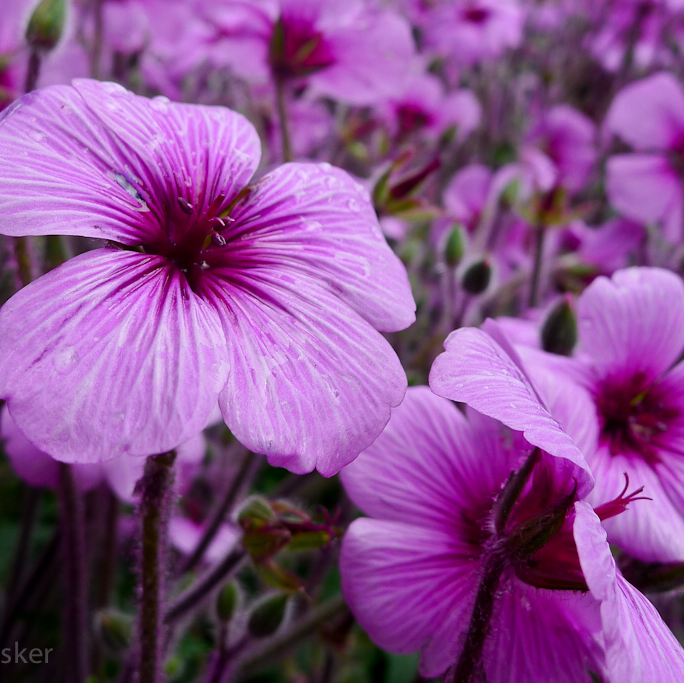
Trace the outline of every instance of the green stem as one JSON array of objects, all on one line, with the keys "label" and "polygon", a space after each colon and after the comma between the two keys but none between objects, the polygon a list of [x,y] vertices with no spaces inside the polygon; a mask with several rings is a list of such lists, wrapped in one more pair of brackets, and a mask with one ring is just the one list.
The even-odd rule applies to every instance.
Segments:
[{"label": "green stem", "polygon": [[166,556],[165,552],[166,532],[174,474],[173,467],[176,455],[175,450],[162,454],[148,457],[143,477],[139,485],[141,496],[140,510],[142,519],[141,550],[141,596],[139,608],[139,622],[138,626],[140,646],[139,661],[139,682],[161,682],[162,630],[161,620]]},{"label": "green stem", "polygon": [[286,102],[286,87],[285,80],[277,76],[275,80],[277,104],[282,143],[283,158],[286,163],[292,161],[292,155],[291,142],[288,124]]}]

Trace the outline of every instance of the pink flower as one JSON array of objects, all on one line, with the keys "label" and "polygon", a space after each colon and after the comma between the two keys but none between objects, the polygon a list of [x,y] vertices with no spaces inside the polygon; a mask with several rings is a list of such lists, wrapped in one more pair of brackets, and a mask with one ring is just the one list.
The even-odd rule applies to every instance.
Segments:
[{"label": "pink flower", "polygon": [[684,365],[680,361],[684,348],[684,283],[673,272],[652,268],[631,268],[615,272],[612,278],[598,277],[577,300],[579,341],[574,358],[568,359],[546,354],[521,351],[536,382],[558,382],[575,384],[574,392],[584,407],[582,423],[589,436],[585,452],[597,484],[589,499],[594,504],[602,502],[618,488],[626,472],[634,486],[644,486],[644,493],[653,500],[634,508],[630,513],[606,522],[610,541],[642,561],[684,561],[684,470],[681,463],[684,449]]},{"label": "pink flower", "polygon": [[406,377],[395,354],[379,332],[404,328],[414,320],[414,304],[405,270],[384,241],[367,193],[345,173],[327,165],[287,164],[249,186],[259,160],[259,141],[251,124],[231,110],[140,98],[114,84],[83,80],[30,93],[9,107],[0,120],[0,231],[8,235],[73,234],[110,241],[105,246],[78,256],[24,288],[0,310],[0,392],[20,430],[41,450],[68,462],[99,462],[126,453],[142,456],[171,450],[203,430],[218,399],[226,424],[245,446],[298,473],[316,468],[330,476],[374,440],[405,393]]},{"label": "pink flower", "polygon": [[424,20],[425,41],[428,48],[444,56],[450,56],[458,65],[469,66],[477,62],[495,59],[502,55],[507,48],[514,48],[520,45],[523,35],[524,14],[517,0],[446,0],[435,7]]},{"label": "pink flower", "polygon": [[[408,77],[404,91],[399,97],[391,98],[381,110],[383,116],[388,122],[391,134],[400,141],[415,135],[433,139],[444,133],[452,126],[455,130],[456,141],[462,142],[478,127],[481,117],[481,107],[474,93],[468,89],[458,89],[447,94],[441,81],[435,76],[421,70]],[[416,70],[421,68],[416,64]]]},{"label": "pink flower", "polygon": [[595,163],[597,155],[595,143],[596,133],[596,126],[588,117],[581,112],[567,105],[556,105],[545,112],[540,122],[530,135],[530,141],[543,151],[554,164],[556,172],[555,184],[573,194],[582,190]]},{"label": "pink flower", "polygon": [[615,208],[629,218],[644,223],[661,222],[666,237],[673,242],[681,238],[684,207],[684,194],[682,190],[682,161],[684,157],[684,92],[678,81],[668,73],[662,72],[626,86],[616,96],[607,115],[606,128],[636,149],[639,153],[615,155],[607,162],[607,187],[609,198]]},{"label": "pink flower", "polygon": [[379,9],[361,0],[281,0],[259,3],[231,0],[218,4],[213,2],[205,6],[204,17],[215,32],[209,39],[213,59],[230,65],[240,77],[257,82],[266,80],[269,76],[306,83],[314,93],[358,105],[367,105],[401,93],[405,75],[414,56],[415,49],[408,22],[394,12]]},{"label": "pink flower", "polygon": [[[472,409],[464,416],[453,404],[423,388],[411,388],[381,437],[341,474],[352,500],[372,517],[354,520],[344,539],[341,556],[342,587],[347,602],[364,629],[382,647],[402,654],[422,649],[421,675],[434,678],[447,671],[457,681],[616,681],[676,681],[684,675],[684,653],[649,602],[617,573],[599,518],[625,509],[635,495],[622,496],[596,512],[583,500],[593,483],[581,453],[537,399],[523,371],[491,337],[478,330],[460,329],[447,338],[446,351],[434,364],[430,379],[434,390],[504,419],[513,432]],[[554,408],[574,415],[572,397],[557,396]]]}]

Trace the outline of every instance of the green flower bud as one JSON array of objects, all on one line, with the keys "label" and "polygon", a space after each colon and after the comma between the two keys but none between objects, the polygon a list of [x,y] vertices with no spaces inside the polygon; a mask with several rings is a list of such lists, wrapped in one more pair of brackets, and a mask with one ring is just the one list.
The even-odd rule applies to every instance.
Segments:
[{"label": "green flower bud", "polygon": [[238,601],[238,591],[234,582],[230,581],[224,585],[217,597],[216,608],[217,614],[220,620],[224,622],[228,622],[233,618]]},{"label": "green flower bud", "polygon": [[466,293],[473,295],[478,295],[485,291],[489,285],[491,278],[492,271],[490,263],[487,259],[482,259],[468,266],[463,275],[461,284]]},{"label": "green flower bud", "polygon": [[458,265],[463,257],[465,250],[465,241],[463,229],[461,225],[457,224],[452,230],[447,240],[444,253],[446,263],[450,267],[454,267]]},{"label": "green flower bud", "polygon": [[276,594],[261,600],[253,609],[249,617],[248,624],[248,629],[251,634],[257,638],[261,638],[269,636],[277,631],[283,621],[288,600],[288,594]]},{"label": "green flower bud", "polygon": [[258,527],[264,524],[271,523],[276,521],[276,515],[267,499],[259,496],[255,496],[247,500],[247,501],[238,514],[238,522],[243,529]]},{"label": "green flower bud", "polygon": [[545,351],[556,354],[570,356],[577,341],[578,335],[577,320],[569,297],[564,297],[553,309],[548,316],[542,328],[541,335],[542,346]]},{"label": "green flower bud", "polygon": [[107,609],[97,613],[95,618],[96,622],[96,630],[105,646],[112,652],[121,652],[125,650],[129,647],[132,640],[133,630],[133,617],[112,609]]},{"label": "green flower bud", "polygon": [[35,51],[48,52],[56,46],[62,35],[64,27],[66,10],[65,5],[66,0],[41,0],[32,13],[25,34],[28,45]]}]

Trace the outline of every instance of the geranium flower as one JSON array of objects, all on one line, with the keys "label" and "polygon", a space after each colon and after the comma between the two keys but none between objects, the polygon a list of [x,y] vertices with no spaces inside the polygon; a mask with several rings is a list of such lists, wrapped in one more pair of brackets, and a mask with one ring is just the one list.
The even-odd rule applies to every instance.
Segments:
[{"label": "geranium flower", "polygon": [[203,17],[213,29],[207,39],[207,49],[214,63],[230,65],[237,75],[251,81],[265,81],[268,77],[305,83],[313,92],[357,105],[368,105],[388,97],[399,95],[403,88],[405,75],[416,52],[409,23],[397,14],[358,0],[266,0],[262,2],[238,0],[225,0],[219,4],[212,0],[203,9]]},{"label": "geranium flower", "polygon": [[54,86],[22,97],[0,119],[0,232],[9,235],[74,234],[107,240],[107,245],[74,258],[20,291],[0,311],[0,392],[19,428],[37,447],[62,461],[101,462],[122,454],[144,455],[164,452],[195,436],[206,424],[218,399],[228,427],[245,446],[298,473],[314,468],[330,476],[373,441],[405,394],[406,378],[395,353],[377,330],[397,330],[412,323],[414,306],[405,270],[383,239],[367,193],[345,173],[327,165],[287,164],[249,186],[259,160],[259,143],[255,130],[243,117],[227,109],[178,104],[138,97],[115,84],[77,79],[72,86]]},{"label": "geranium flower", "polygon": [[684,351],[684,283],[675,273],[661,269],[641,267],[616,271],[611,278],[598,277],[577,300],[578,342],[573,359],[529,351],[521,347],[520,352],[536,382],[543,382],[545,373],[553,377],[548,382],[576,384],[575,396],[586,395],[583,423],[593,435],[584,452],[596,479],[596,486],[588,499],[596,505],[618,488],[626,472],[634,485],[641,486],[652,501],[606,523],[609,539],[633,556],[647,562],[682,562],[684,558],[684,470],[682,463],[684,448],[684,367],[680,360]]},{"label": "geranium flower", "polygon": [[[411,388],[381,437],[341,474],[351,499],[372,517],[354,520],[344,539],[341,556],[342,589],[348,603],[363,628],[382,647],[402,654],[422,650],[421,675],[462,681],[672,681],[684,675],[684,652],[650,603],[617,573],[599,518],[620,514],[639,495],[614,492],[614,500],[594,510],[584,499],[593,482],[580,452],[540,403],[520,367],[483,331],[462,328],[447,338],[446,351],[434,364],[430,379],[434,390],[475,405],[505,420],[513,431],[469,408],[466,418],[452,403],[431,393],[428,388]],[[577,416],[571,396],[557,395],[555,408]]]}]

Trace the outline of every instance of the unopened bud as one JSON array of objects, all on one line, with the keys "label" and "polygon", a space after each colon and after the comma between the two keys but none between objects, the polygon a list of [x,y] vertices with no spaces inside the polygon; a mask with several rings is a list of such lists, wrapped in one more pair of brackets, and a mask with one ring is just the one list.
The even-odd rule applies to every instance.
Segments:
[{"label": "unopened bud", "polygon": [[471,295],[478,295],[485,291],[489,285],[492,271],[490,263],[487,259],[483,259],[470,265],[463,274],[462,281],[462,286],[465,292]]},{"label": "unopened bud", "polygon": [[276,516],[268,501],[264,497],[256,496],[249,499],[242,508],[238,515],[238,522],[244,529],[272,522],[276,522]]},{"label": "unopened bud", "polygon": [[462,226],[458,223],[451,231],[447,240],[444,253],[446,263],[450,267],[454,267],[458,265],[463,257],[465,250],[465,240]]},{"label": "unopened bud", "polygon": [[231,581],[226,583],[217,596],[216,608],[219,619],[224,622],[229,622],[234,615],[238,600],[238,591],[234,582]]},{"label": "unopened bud", "polygon": [[126,650],[130,645],[132,639],[133,629],[133,620],[131,616],[114,610],[102,610],[96,616],[96,629],[104,645],[110,650],[114,652],[120,652]]},{"label": "unopened bud", "polygon": [[542,346],[545,351],[556,354],[570,356],[578,338],[577,320],[569,297],[564,297],[553,309],[548,316],[542,328],[541,335]]},{"label": "unopened bud", "polygon": [[32,13],[26,31],[26,40],[31,49],[38,52],[48,52],[56,46],[60,39],[64,28],[65,18],[65,0],[41,0]]},{"label": "unopened bud", "polygon": [[269,636],[277,631],[283,621],[288,600],[288,594],[276,594],[260,601],[253,609],[249,617],[248,624],[248,629],[251,634],[257,638],[261,638]]}]

